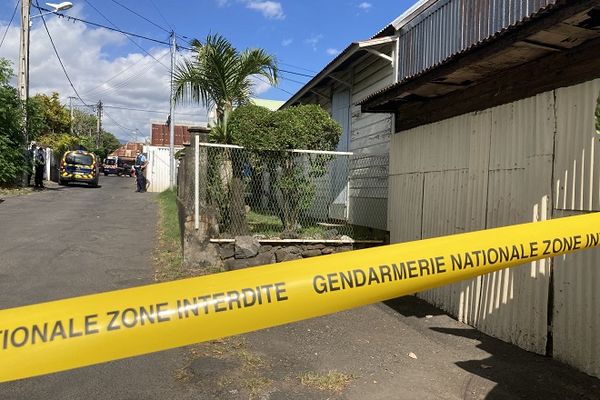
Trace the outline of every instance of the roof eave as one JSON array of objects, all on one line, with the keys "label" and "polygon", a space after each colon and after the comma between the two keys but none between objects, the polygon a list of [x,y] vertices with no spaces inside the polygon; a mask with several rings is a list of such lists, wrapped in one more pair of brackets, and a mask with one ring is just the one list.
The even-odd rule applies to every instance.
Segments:
[{"label": "roof eave", "polygon": [[376,46],[394,43],[397,37],[393,36],[384,36],[382,37],[375,37],[371,39],[352,43],[334,59],[323,69],[280,107],[282,109],[290,106],[296,103],[319,84],[358,51],[363,50],[372,46]]}]

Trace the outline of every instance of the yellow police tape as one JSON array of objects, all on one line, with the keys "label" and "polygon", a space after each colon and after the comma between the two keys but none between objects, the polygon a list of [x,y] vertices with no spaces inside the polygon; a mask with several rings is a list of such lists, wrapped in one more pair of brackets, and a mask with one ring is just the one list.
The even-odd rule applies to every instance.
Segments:
[{"label": "yellow police tape", "polygon": [[35,376],[158,351],[251,331],[336,312],[412,293],[534,260],[597,246],[600,240],[600,213],[468,233],[289,262],[208,276],[115,291],[15,308],[0,311],[0,382]]}]

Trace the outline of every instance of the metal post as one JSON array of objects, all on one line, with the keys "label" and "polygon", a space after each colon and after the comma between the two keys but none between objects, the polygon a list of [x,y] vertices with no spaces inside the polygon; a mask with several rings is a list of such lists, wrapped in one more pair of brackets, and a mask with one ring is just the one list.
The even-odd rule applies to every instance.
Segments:
[{"label": "metal post", "polygon": [[199,201],[200,195],[199,191],[200,187],[200,170],[199,172],[200,164],[200,145],[199,147],[200,138],[198,134],[194,134],[194,139],[195,155],[194,162],[194,226],[195,230],[199,230],[199,210],[200,206]]},{"label": "metal post", "polygon": [[173,76],[175,64],[176,48],[176,37],[174,32],[171,32],[172,43],[171,52],[171,61],[170,80],[171,84],[170,97],[170,138],[169,142],[170,146],[170,153],[169,157],[170,161],[169,165],[170,177],[170,184],[169,188],[172,189],[175,187],[175,162],[174,139],[175,120],[174,113],[174,93]]},{"label": "metal post", "polygon": [[72,104],[73,98],[74,97],[70,96],[67,98],[69,99],[70,117],[70,135],[73,136],[73,125],[74,119],[73,108],[73,102]]},{"label": "metal post", "polygon": [[[23,127],[23,149],[25,155],[27,151],[29,139],[27,127],[27,105],[29,94],[29,50],[30,28],[30,0],[21,0],[21,25],[20,36],[19,59],[18,89],[23,108]],[[27,186],[27,172],[23,172],[22,181],[23,186]]]},{"label": "metal post", "polygon": [[100,100],[97,105],[97,123],[96,142],[96,146],[97,150],[100,146],[101,127],[102,125],[101,121],[102,119],[102,107],[103,109],[102,101]]}]

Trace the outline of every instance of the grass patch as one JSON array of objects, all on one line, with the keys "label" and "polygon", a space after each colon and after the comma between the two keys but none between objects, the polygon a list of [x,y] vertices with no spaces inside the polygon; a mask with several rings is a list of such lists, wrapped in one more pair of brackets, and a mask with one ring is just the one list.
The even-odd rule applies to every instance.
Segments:
[{"label": "grass patch", "polygon": [[[187,359],[187,365],[174,373],[175,379],[182,381],[191,381],[194,377],[189,368],[191,361],[204,358],[212,358],[232,361],[235,366],[231,370],[223,371],[223,375],[216,382],[218,386],[227,390],[242,390],[250,400],[263,398],[273,385],[273,381],[264,374],[270,367],[259,354],[253,352],[247,348],[247,342],[243,338],[237,336],[228,338],[214,340],[189,347]],[[211,382],[203,382],[203,384],[214,384]]]},{"label": "grass patch", "polygon": [[156,265],[155,280],[160,281],[167,281],[181,278],[187,276],[187,272],[183,266],[183,258],[180,237],[180,231],[176,198],[176,191],[172,190],[166,190],[158,195],[159,211],[158,234],[158,243],[155,251],[154,258]]},{"label": "grass patch", "polygon": [[[266,236],[268,238],[279,237],[284,230],[284,226],[279,217],[272,215],[259,213],[251,210],[247,215],[247,219],[248,225],[252,234],[258,234]],[[303,221],[304,224],[298,232],[302,238],[312,237],[310,238],[320,239],[329,228],[319,225],[315,222],[311,222]],[[347,227],[339,229],[341,230],[340,234],[346,234]]]},{"label": "grass patch", "polygon": [[260,234],[264,235],[268,237],[273,237],[279,235],[283,230],[283,225],[280,219],[276,216],[272,215],[262,214],[252,211],[247,214],[247,220],[250,230],[254,234]]},{"label": "grass patch", "polygon": [[353,376],[335,370],[331,370],[326,374],[320,374],[313,372],[309,372],[302,374],[299,378],[303,385],[316,389],[324,391],[329,391],[339,393],[347,387],[354,378]]},{"label": "grass patch", "polygon": [[31,187],[8,186],[6,187],[0,186],[0,197],[12,197],[25,195],[29,194],[33,192],[33,188]]}]

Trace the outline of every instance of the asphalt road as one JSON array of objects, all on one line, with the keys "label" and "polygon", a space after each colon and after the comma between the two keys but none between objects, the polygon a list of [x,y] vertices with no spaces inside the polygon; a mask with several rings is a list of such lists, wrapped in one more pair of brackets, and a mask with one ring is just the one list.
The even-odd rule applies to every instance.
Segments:
[{"label": "asphalt road", "polygon": [[[318,318],[251,333],[223,341],[218,341],[0,385],[0,400],[25,399],[105,399],[114,400],[175,399],[179,400],[196,399],[332,400],[445,399],[451,400],[574,399],[594,400],[599,398],[600,381],[554,360],[527,352],[476,331],[422,301],[406,297],[386,304],[381,303]],[[157,209],[154,195],[134,193],[134,179],[109,177],[101,180],[102,188],[69,187],[8,199],[0,204],[0,308],[5,308],[150,283],[153,272],[151,254],[155,238]],[[340,371],[352,377],[348,387],[338,393],[302,385],[300,377],[308,373],[324,376],[330,371]]]},{"label": "asphalt road", "polygon": [[[102,176],[99,189],[84,186],[52,187],[46,191],[25,196],[8,198],[0,204],[0,309],[151,283],[153,272],[152,257],[157,217],[157,206],[154,195],[135,193],[134,178]],[[0,399],[160,399],[187,398],[172,375],[180,363],[182,350],[174,350],[36,378],[0,384]]]}]

